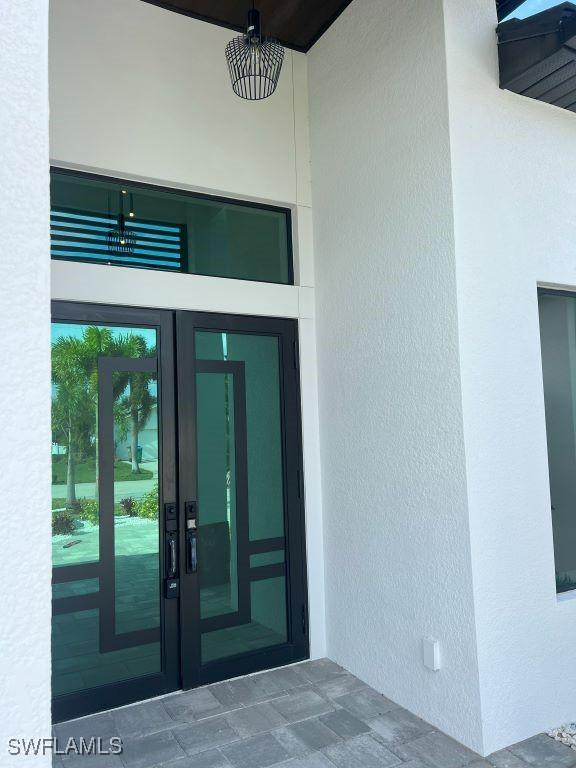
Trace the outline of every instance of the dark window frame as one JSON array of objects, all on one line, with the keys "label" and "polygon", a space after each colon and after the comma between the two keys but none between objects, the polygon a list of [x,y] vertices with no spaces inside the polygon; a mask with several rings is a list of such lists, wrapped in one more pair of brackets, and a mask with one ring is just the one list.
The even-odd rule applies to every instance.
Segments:
[{"label": "dark window frame", "polygon": [[[546,296],[567,297],[576,300],[576,291],[558,288],[552,288],[537,286],[537,300],[542,296]],[[559,595],[569,592],[576,592],[576,588],[571,584],[561,585],[556,581],[556,594]],[[542,346],[540,346],[541,351],[542,383],[544,388],[544,364],[542,350]],[[549,463],[550,459],[548,448],[548,436],[546,448],[547,455],[548,475],[550,475]],[[552,495],[552,490],[550,476],[548,480],[550,497]],[[539,333],[541,333],[541,320],[538,306],[539,320]],[[554,550],[553,554],[555,568],[556,570],[556,556]],[[552,518],[552,533],[554,538],[554,524]],[[548,425],[545,417],[546,434],[548,429]]]},{"label": "dark window frame", "polygon": [[202,277],[213,277],[217,279],[233,280],[271,285],[295,285],[292,209],[287,207],[191,191],[175,187],[170,187],[109,175],[83,171],[52,165],[50,169],[50,177],[54,174],[113,184],[123,185],[136,189],[167,194],[176,194],[194,199],[225,204],[237,207],[252,208],[281,214],[286,217],[286,240],[288,263],[288,279],[286,283],[282,282],[249,278],[219,276],[193,272],[188,270],[189,253],[185,254],[185,269],[166,269],[154,266],[146,266],[127,263],[123,264],[107,264],[89,259],[76,258],[71,260],[63,256],[50,256],[54,261],[66,261],[72,263],[88,263],[98,266],[104,266],[121,267],[166,273],[196,275]]}]

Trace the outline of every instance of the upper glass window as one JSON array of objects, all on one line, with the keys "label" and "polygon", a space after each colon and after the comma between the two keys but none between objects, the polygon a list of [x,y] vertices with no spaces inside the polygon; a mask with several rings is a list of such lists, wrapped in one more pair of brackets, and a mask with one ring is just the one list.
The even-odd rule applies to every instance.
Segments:
[{"label": "upper glass window", "polygon": [[51,258],[192,273],[211,276],[286,284],[293,284],[290,210],[228,200],[68,171],[53,169],[51,175]]},{"label": "upper glass window", "polygon": [[557,590],[559,592],[576,589],[576,295],[540,292],[539,299],[540,329],[546,422],[550,488]]}]

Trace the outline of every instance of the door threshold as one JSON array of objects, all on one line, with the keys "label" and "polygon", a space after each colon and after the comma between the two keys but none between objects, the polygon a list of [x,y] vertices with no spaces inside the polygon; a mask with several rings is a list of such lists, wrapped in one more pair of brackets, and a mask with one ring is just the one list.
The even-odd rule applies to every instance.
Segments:
[{"label": "door threshold", "polygon": [[[85,715],[75,718],[57,723],[57,725],[61,725],[74,722],[99,715],[112,713],[138,706],[146,703],[159,701],[179,695],[211,687],[220,683],[205,683],[190,689],[178,689],[174,691],[133,702],[128,704],[99,711],[91,715]],[[312,660],[310,658],[254,672],[228,678],[219,682],[224,683],[247,678],[259,676],[274,671],[299,666]]]}]

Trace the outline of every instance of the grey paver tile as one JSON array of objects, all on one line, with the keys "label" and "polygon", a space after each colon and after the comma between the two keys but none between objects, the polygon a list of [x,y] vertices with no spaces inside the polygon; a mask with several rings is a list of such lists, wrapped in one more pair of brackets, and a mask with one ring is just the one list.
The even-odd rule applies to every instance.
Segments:
[{"label": "grey paver tile", "polygon": [[323,750],[324,754],[339,768],[390,768],[401,764],[400,758],[386,747],[378,742],[369,735],[363,735],[353,739],[330,746]]},{"label": "grey paver tile", "polygon": [[253,681],[257,687],[264,686],[263,680],[266,680],[267,687],[274,686],[281,690],[290,691],[295,689],[310,684],[309,680],[305,677],[301,670],[300,665],[295,665],[272,670],[253,676]]},{"label": "grey paver tile", "polygon": [[367,688],[337,697],[334,701],[337,705],[343,707],[360,719],[369,722],[390,711],[398,708],[398,705],[381,695],[371,688]]},{"label": "grey paver tile", "polygon": [[121,736],[145,736],[163,730],[168,729],[174,726],[174,722],[164,707],[162,701],[152,701],[116,710],[113,714],[113,718],[117,729]]},{"label": "grey paver tile", "polygon": [[234,708],[234,705],[228,706],[224,706],[213,694],[208,688],[200,688],[198,689],[184,692],[164,699],[164,705],[166,710],[175,721],[182,722],[191,722],[227,712]]},{"label": "grey paver tile", "polygon": [[333,710],[334,708],[329,702],[312,689],[303,688],[292,693],[282,698],[271,701],[271,706],[278,710],[283,717],[289,722],[294,722],[312,717],[321,715]]},{"label": "grey paver tile", "polygon": [[123,751],[121,755],[122,763],[128,768],[149,768],[181,757],[185,757],[186,753],[170,731],[162,731],[148,736],[130,737],[123,740]]},{"label": "grey paver tile", "polygon": [[262,700],[267,700],[281,696],[299,685],[308,684],[308,681],[301,676],[294,674],[276,674],[285,670],[272,670],[270,671],[253,675],[251,678],[256,694],[262,698]]},{"label": "grey paver tile", "polygon": [[326,696],[331,699],[334,699],[345,694],[362,689],[367,689],[368,687],[363,681],[351,674],[346,672],[335,676],[327,680],[321,681],[314,684],[314,688],[319,691],[322,695]]},{"label": "grey paver tile", "polygon": [[320,718],[321,722],[343,739],[347,739],[367,732],[371,729],[365,722],[359,719],[343,708],[325,715]]},{"label": "grey paver tile", "polygon": [[526,768],[527,764],[522,759],[515,755],[507,749],[504,749],[490,755],[487,759],[490,764],[496,768]]},{"label": "grey paver tile", "polygon": [[63,768],[124,768],[124,764],[118,755],[94,755],[76,755],[63,757],[61,762],[57,764]]},{"label": "grey paver tile", "polygon": [[332,730],[325,725],[316,717],[293,724],[286,729],[297,737],[305,746],[309,751],[317,751],[334,743],[340,740],[340,737]]},{"label": "grey paver tile", "polygon": [[311,751],[309,747],[301,741],[293,731],[287,727],[274,730],[273,734],[286,751],[289,756],[293,758],[299,758],[310,753]]},{"label": "grey paver tile", "polygon": [[269,703],[266,702],[235,710],[226,716],[227,721],[242,738],[248,737],[286,725],[287,720]]},{"label": "grey paver tile", "polygon": [[401,764],[400,768],[429,768],[429,766],[419,760],[411,760],[409,761]]},{"label": "grey paver tile", "polygon": [[282,764],[282,768],[334,768],[334,763],[327,758],[326,756],[319,752],[316,752],[301,758],[294,759],[286,763]]},{"label": "grey paver tile", "polygon": [[239,740],[240,736],[231,726],[223,715],[204,720],[188,726],[182,726],[174,729],[174,735],[187,754],[192,755],[227,744],[234,741]]},{"label": "grey paver tile", "polygon": [[58,741],[58,747],[63,748],[70,737],[79,740],[82,736],[86,739],[93,737],[106,739],[119,734],[111,713],[100,713],[72,721],[56,724],[53,729],[54,734]]},{"label": "grey paver tile", "polygon": [[381,740],[385,743],[393,744],[406,742],[417,738],[434,730],[432,726],[414,715],[405,709],[399,708],[390,711],[371,721],[370,726],[379,736]]},{"label": "grey paver tile", "polygon": [[576,764],[576,753],[568,747],[560,742],[556,741],[545,734],[540,734],[508,748],[510,752],[523,760],[530,765],[540,768],[573,768]]},{"label": "grey paver tile", "polygon": [[334,662],[326,658],[305,662],[300,665],[300,671],[311,683],[315,683],[332,679],[335,676],[346,672],[343,668]]},{"label": "grey paver tile", "polygon": [[207,689],[226,707],[231,708],[268,699],[269,695],[262,692],[255,684],[252,678],[246,677],[223,682],[211,686]]},{"label": "grey paver tile", "polygon": [[161,768],[230,768],[230,763],[222,753],[218,749],[214,749],[166,763],[161,764]]},{"label": "grey paver tile", "polygon": [[481,759],[478,755],[441,732],[432,732],[407,743],[398,745],[391,745],[392,750],[406,761],[417,758],[432,768],[461,768],[476,760]]},{"label": "grey paver tile", "polygon": [[479,760],[473,762],[466,765],[465,768],[492,768],[492,764],[487,761],[488,760],[483,759],[479,759]]},{"label": "grey paver tile", "polygon": [[222,748],[222,752],[235,768],[265,768],[286,761],[290,756],[272,734],[265,734],[250,738]]}]

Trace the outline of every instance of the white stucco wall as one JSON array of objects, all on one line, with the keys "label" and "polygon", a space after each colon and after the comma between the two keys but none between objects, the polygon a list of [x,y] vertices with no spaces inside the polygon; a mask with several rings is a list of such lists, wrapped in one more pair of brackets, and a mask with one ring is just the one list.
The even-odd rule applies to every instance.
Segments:
[{"label": "white stucco wall", "polygon": [[50,592],[51,558],[49,501],[50,497],[49,268],[48,89],[47,70],[48,0],[22,0],[16,3],[3,3],[0,8],[1,45],[0,50],[0,168],[2,252],[0,258],[0,324],[2,328],[3,352],[0,370],[0,509],[2,532],[2,554],[0,565],[0,752],[2,766],[50,766],[52,756],[38,757],[7,754],[9,738],[50,738]]},{"label": "white stucco wall", "polygon": [[311,656],[325,655],[324,575],[314,307],[314,276],[306,56],[287,50],[277,93],[263,102],[246,102],[233,95],[223,49],[235,33],[135,0],[50,0],[50,152],[53,164],[180,188],[287,205],[293,212],[296,287],[55,261],[52,265],[52,298],[71,300],[297,318],[299,322],[308,563]]},{"label": "white stucco wall", "polygon": [[485,750],[490,751],[576,717],[576,667],[572,662],[576,629],[576,598],[556,599],[539,330],[536,288],[538,282],[576,287],[575,231],[576,227],[576,194],[571,171],[576,162],[576,116],[569,112],[498,89],[495,35],[496,17],[493,0],[444,0],[445,9],[455,217],[462,389]]},{"label": "white stucco wall", "polygon": [[[309,54],[310,97],[324,519],[328,653],[386,695],[477,750],[482,746],[461,408],[448,113],[443,17],[441,0],[355,0]],[[431,635],[441,642],[442,670],[433,673],[422,664],[422,640]]]}]

